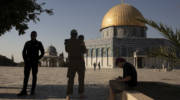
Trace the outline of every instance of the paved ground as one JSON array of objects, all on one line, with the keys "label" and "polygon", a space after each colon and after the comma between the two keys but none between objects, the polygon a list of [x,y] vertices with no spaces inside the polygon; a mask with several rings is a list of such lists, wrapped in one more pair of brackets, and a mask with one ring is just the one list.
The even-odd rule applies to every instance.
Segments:
[{"label": "paved ground", "polygon": [[[66,80],[66,75],[67,69],[65,68],[39,68],[38,81],[37,94],[34,96],[30,96],[19,98],[16,95],[20,90],[22,86],[23,78],[23,68],[21,67],[0,67],[0,100],[30,100],[34,99],[39,100],[64,100],[65,96],[67,79]],[[109,80],[114,78],[117,76],[122,75],[122,70],[116,69],[105,69],[94,71],[92,69],[88,69],[86,72],[86,77],[85,81],[86,85],[86,93],[85,93],[87,97],[85,100],[107,100],[108,90],[108,82]],[[180,70],[176,70],[171,72],[161,72],[153,70],[138,69],[138,80],[141,81],[146,81],[146,83],[153,83],[160,84],[162,83],[167,85],[159,85],[165,87],[170,86],[174,88],[174,87],[179,89],[180,87]],[[77,94],[77,77],[76,80],[75,84],[76,84],[74,91],[75,93],[72,100],[79,100]],[[175,92],[179,92],[179,96],[180,95],[180,91],[176,90]],[[29,84],[31,84],[31,80],[30,78]],[[175,91],[171,87],[171,91]],[[165,90],[170,90],[169,88]],[[142,91],[146,92],[145,90]]]}]

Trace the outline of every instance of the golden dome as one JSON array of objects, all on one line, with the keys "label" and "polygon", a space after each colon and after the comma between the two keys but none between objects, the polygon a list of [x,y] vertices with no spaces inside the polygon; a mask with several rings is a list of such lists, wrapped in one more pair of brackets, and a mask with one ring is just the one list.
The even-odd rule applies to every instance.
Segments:
[{"label": "golden dome", "polygon": [[126,25],[130,26],[130,25],[134,26],[138,26],[145,27],[145,24],[138,21],[137,18],[142,19],[144,19],[143,15],[134,7],[128,4],[120,4],[118,5],[117,5],[110,9],[105,15],[102,21],[101,29],[106,28],[112,26],[128,26]]}]

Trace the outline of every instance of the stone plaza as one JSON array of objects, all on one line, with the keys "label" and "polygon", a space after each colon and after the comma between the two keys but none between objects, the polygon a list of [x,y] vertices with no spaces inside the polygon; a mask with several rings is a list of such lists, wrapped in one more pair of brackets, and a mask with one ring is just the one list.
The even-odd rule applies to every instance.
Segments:
[{"label": "stone plaza", "polygon": [[[65,68],[40,67],[39,69],[38,76],[38,81],[37,92],[35,96],[31,96],[23,97],[20,98],[15,95],[21,90],[23,81],[23,67],[0,67],[0,100],[65,100],[66,92],[67,79],[66,76],[67,69]],[[142,91],[146,95],[150,96],[151,97],[156,99],[154,100],[179,100],[180,96],[180,70],[176,70],[169,72],[165,72],[157,70],[147,69],[137,69],[138,75],[138,80],[141,81],[148,83],[149,85],[145,86],[145,87]],[[107,100],[108,94],[108,81],[118,76],[122,76],[122,69],[118,69],[114,68],[116,69],[103,69],[94,71],[93,69],[87,69],[86,72],[85,82],[86,86],[85,85],[86,90],[85,92],[86,98],[82,100]],[[75,79],[75,83],[74,94],[72,100],[79,100],[77,92],[77,76]],[[31,85],[31,78],[30,76],[29,84]],[[148,90],[149,92],[145,91]]]}]

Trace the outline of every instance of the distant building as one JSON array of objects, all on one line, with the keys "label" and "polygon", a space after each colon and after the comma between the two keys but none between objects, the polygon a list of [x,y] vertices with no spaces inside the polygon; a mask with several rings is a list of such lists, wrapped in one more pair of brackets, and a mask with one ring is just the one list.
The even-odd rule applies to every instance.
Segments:
[{"label": "distant building", "polygon": [[140,11],[131,5],[127,4],[118,4],[110,9],[105,15],[102,21],[102,24],[100,30],[101,34],[101,38],[90,40],[86,40],[85,43],[87,47],[88,51],[88,52],[85,56],[86,67],[89,68],[93,68],[93,64],[96,63],[100,63],[102,69],[103,68],[115,68],[115,59],[119,57],[122,57],[133,64],[138,68],[143,68],[145,67],[152,68],[155,66],[162,66],[162,60],[155,57],[149,57],[147,53],[148,50],[152,48],[165,47],[170,47],[171,45],[169,41],[165,39],[161,38],[147,38],[147,33],[146,35],[147,28],[144,23],[139,22],[136,18],[143,19],[144,19],[143,15],[140,12]]},{"label": "distant building", "polygon": [[51,45],[51,47],[50,45],[46,51],[45,50],[45,55],[44,56],[41,60],[41,66],[44,67],[62,67],[64,63],[64,57],[63,53],[62,53],[58,55],[58,54],[55,47]]},{"label": "distant building", "polygon": [[13,63],[14,61],[14,56],[12,54],[11,59]]},{"label": "distant building", "polygon": [[12,59],[13,58],[10,59],[5,56],[1,55],[0,56],[0,66],[16,66],[17,64],[18,63],[14,62],[14,58]]}]

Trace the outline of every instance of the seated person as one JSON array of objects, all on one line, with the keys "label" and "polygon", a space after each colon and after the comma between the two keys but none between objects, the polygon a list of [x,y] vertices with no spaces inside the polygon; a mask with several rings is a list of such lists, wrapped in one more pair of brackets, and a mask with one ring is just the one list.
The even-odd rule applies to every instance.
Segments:
[{"label": "seated person", "polygon": [[123,68],[123,77],[119,77],[114,80],[110,80],[109,83],[110,87],[109,94],[109,100],[115,100],[115,95],[116,93],[120,93],[125,90],[134,89],[132,88],[137,86],[137,73],[135,67],[131,64],[127,62],[126,61],[125,59],[121,58],[117,58],[116,61],[116,66],[120,68]]}]

